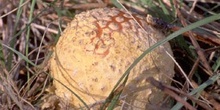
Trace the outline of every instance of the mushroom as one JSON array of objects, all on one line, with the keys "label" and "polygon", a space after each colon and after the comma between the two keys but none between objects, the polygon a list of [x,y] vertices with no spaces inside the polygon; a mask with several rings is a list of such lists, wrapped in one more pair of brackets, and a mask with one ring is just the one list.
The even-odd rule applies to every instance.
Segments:
[{"label": "mushroom", "polygon": [[[51,60],[51,64],[50,68],[52,76],[56,79],[52,82],[56,89],[55,94],[74,106],[76,108],[83,107],[82,103],[72,92],[76,93],[87,105],[93,105],[104,101],[108,96],[119,79],[136,58],[140,55],[153,44],[158,41],[165,38],[161,32],[150,25],[146,22],[145,18],[138,15],[130,14],[125,11],[115,8],[99,8],[77,14],[71,22],[66,28],[59,39],[55,47]],[[166,84],[170,84],[170,80],[174,74],[174,64],[165,52],[164,48],[172,55],[171,47],[167,42],[163,48],[159,47],[144,57],[131,71],[125,87],[120,97],[120,108],[126,109],[150,109],[150,104],[157,106],[162,103],[164,97],[164,93],[154,87],[146,81],[146,78],[150,76]]]}]

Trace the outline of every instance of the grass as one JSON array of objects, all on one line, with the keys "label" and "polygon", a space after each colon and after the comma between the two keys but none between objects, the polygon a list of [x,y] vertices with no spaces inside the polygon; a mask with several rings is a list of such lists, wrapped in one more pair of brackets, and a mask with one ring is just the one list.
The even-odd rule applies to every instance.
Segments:
[{"label": "grass", "polygon": [[[0,108],[11,109],[15,108],[24,109],[30,108],[35,109],[42,106],[44,96],[48,93],[46,89],[48,87],[52,84],[52,79],[49,74],[48,65],[48,61],[50,57],[52,48],[58,39],[62,31],[67,23],[70,22],[75,13],[81,12],[83,10],[70,8],[71,6],[81,4],[79,1],[74,1],[70,2],[57,0],[53,2],[45,1],[22,1],[24,0],[10,2],[3,0],[4,5],[0,5],[0,17],[1,37],[0,57],[1,61],[0,72],[1,73],[0,80]],[[193,10],[193,2],[187,2],[187,4],[179,1],[178,5],[183,4],[179,9],[192,9],[191,14],[187,14],[182,10],[182,16],[188,17],[186,19],[182,19],[177,15],[178,11],[174,2],[169,6],[161,0],[141,0],[137,2],[125,1],[111,0],[113,4],[108,4],[108,6],[115,6],[119,8],[129,7],[137,12],[141,12],[142,14],[146,14],[146,11],[156,17],[161,18],[165,21],[182,27],[182,22],[185,20],[188,25],[178,30],[171,28],[167,29],[162,28],[167,36],[166,39],[156,43],[136,59],[125,72],[113,89],[111,94],[109,96],[110,102],[106,102],[109,110],[113,109],[116,104],[120,94],[112,96],[117,89],[120,88],[120,84],[125,85],[130,72],[135,66],[145,55],[167,42],[171,43],[177,64],[176,73],[172,87],[178,88],[178,91],[174,92],[179,95],[179,92],[183,92],[188,95],[181,97],[194,108],[197,109],[218,108],[218,101],[220,101],[213,96],[214,101],[209,99],[204,93],[216,93],[216,91],[209,88],[216,87],[220,87],[216,80],[219,80],[219,68],[220,64],[219,55],[219,47],[218,40],[212,41],[209,39],[205,39],[206,41],[198,39],[199,44],[206,57],[208,64],[211,68],[211,74],[203,63],[196,63],[197,58],[198,59],[202,60],[200,54],[198,54],[194,44],[190,40],[189,35],[181,35],[184,33],[191,30],[195,33],[198,31],[192,29],[197,28],[206,34],[214,36],[220,39],[218,33],[220,15],[218,11],[219,7],[216,3],[203,6],[202,3],[197,3],[197,6]],[[183,109],[184,108],[181,102],[176,101],[173,105],[172,110]],[[206,107],[202,106],[199,102],[201,103],[204,101],[208,103]],[[193,14],[202,17],[201,19],[193,18]],[[187,85],[191,85],[192,83],[198,86],[185,86]],[[40,79],[43,73],[44,80]],[[36,91],[36,93],[30,93],[30,91]],[[214,5],[214,9],[210,7]],[[188,69],[184,67],[187,65]],[[11,14],[10,11],[14,11]],[[89,4],[87,8],[89,9]]]}]

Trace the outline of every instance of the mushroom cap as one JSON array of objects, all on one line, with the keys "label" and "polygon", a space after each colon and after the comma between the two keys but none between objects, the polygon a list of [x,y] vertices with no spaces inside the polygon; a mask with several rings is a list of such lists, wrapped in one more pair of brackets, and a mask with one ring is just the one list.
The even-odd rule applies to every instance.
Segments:
[{"label": "mushroom cap", "polygon": [[[77,14],[64,31],[55,47],[51,60],[51,65],[50,67],[52,76],[56,79],[53,84],[56,88],[56,94],[76,107],[84,106],[71,91],[75,92],[83,100],[89,105],[104,101],[104,99],[108,96],[119,79],[136,58],[140,55],[153,44],[159,40],[164,39],[164,35],[159,31],[147,23],[143,17],[132,14],[133,17],[125,11],[114,8],[99,8]],[[125,109],[134,107],[146,109],[148,104],[158,104],[163,100],[164,94],[155,88],[146,81],[147,77],[151,76],[160,81],[166,84],[170,84],[170,78],[172,78],[174,73],[174,64],[165,52],[164,48],[172,55],[171,47],[167,42],[163,48],[159,47],[144,57],[131,71],[126,85],[121,95],[120,101],[121,100]],[[69,90],[61,84],[65,85],[71,90]]]}]

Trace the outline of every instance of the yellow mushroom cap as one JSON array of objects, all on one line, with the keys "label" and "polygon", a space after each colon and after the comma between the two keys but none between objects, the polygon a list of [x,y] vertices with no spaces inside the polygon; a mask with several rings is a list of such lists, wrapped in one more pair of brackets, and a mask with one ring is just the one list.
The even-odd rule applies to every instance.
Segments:
[{"label": "yellow mushroom cap", "polygon": [[[83,105],[74,94],[61,84],[57,80],[61,82],[78,95],[89,105],[101,102],[108,96],[119,79],[136,58],[140,55],[154,43],[164,38],[163,34],[151,26],[147,24],[144,18],[135,14],[133,17],[125,11],[114,8],[101,8],[99,9],[95,9],[78,14],[67,27],[62,34],[55,48],[54,54],[51,59],[51,74],[56,80],[54,80],[53,84],[56,88],[56,94],[76,107],[84,106]],[[151,76],[160,81],[169,84],[174,72],[174,65],[173,63],[163,48],[159,47],[143,58],[131,71],[125,88],[120,98],[123,104],[124,101],[123,108],[128,108],[145,109],[148,103],[156,104],[160,103],[163,99],[164,94],[160,91],[156,89],[146,81],[147,77]],[[163,47],[172,55],[171,48],[167,42]]]}]

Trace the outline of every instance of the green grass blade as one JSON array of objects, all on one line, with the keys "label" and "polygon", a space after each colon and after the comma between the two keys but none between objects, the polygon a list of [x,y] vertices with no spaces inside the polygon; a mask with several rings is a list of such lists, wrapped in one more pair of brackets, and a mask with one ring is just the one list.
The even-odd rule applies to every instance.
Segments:
[{"label": "green grass blade", "polygon": [[85,101],[82,100],[84,99],[81,99],[79,95],[78,95],[68,87],[60,81],[59,80],[52,77],[50,78],[52,78],[56,81],[58,82],[67,89],[79,99],[87,109],[88,110],[89,110],[89,108]]},{"label": "green grass blade", "polygon": [[[20,18],[21,18],[22,10],[22,5],[24,2],[24,0],[20,0],[18,9],[16,15],[15,23],[13,35],[9,45],[10,45],[10,47],[14,48],[16,40],[15,33],[16,35],[16,31]],[[8,57],[7,58],[6,67],[9,71],[11,69],[13,57],[13,53],[11,52],[10,52]]]},{"label": "green grass blade", "polygon": [[18,51],[2,43],[2,46],[7,48],[18,55],[20,57],[27,62],[33,66],[38,66],[36,65],[25,56],[21,53]]},{"label": "green grass blade", "polygon": [[149,53],[159,46],[162,45],[178,36],[179,35],[181,35],[183,33],[191,30],[198,27],[211,22],[216,20],[220,19],[220,14],[216,14],[216,15],[211,16],[191,24],[191,25],[186,26],[186,27],[179,30],[173,33],[166,38],[156,43],[141,54],[130,66],[126,71],[121,77],[114,87],[111,93],[110,94],[115,91],[115,90],[119,85],[123,79],[127,76],[129,76],[130,72],[138,63],[142,58]]},{"label": "green grass blade", "polygon": [[[217,74],[208,79],[207,81],[202,84],[197,88],[193,90],[191,90],[193,91],[189,93],[189,95],[193,95],[198,93],[202,93],[200,92],[202,91],[208,86],[212,84],[218,80],[220,79],[220,73],[217,73]],[[173,106],[171,110],[179,110],[183,105],[182,104],[178,102],[177,104]],[[186,98],[185,99],[186,101]]]},{"label": "green grass blade", "polygon": [[117,1],[119,0],[111,0],[111,1],[116,7],[120,9],[123,8],[122,5]]},{"label": "green grass blade", "polygon": [[5,66],[5,57],[4,57],[2,45],[0,45],[0,66],[1,64],[4,68]]},{"label": "green grass blade", "polygon": [[213,69],[215,73],[218,69],[219,71],[220,65],[220,56],[215,63],[212,68],[213,68]]},{"label": "green grass blade", "polygon": [[[28,48],[29,44],[28,46],[29,43],[30,33],[31,28],[30,30],[30,25],[28,25],[27,28],[26,43],[25,41],[26,47],[26,55],[27,57],[29,52],[28,51],[29,46]],[[33,18],[34,7],[36,3],[36,0],[32,0],[30,12],[30,14],[29,18],[28,23],[32,23],[31,22]]]}]

